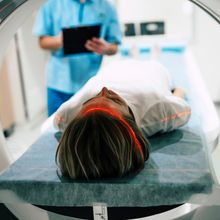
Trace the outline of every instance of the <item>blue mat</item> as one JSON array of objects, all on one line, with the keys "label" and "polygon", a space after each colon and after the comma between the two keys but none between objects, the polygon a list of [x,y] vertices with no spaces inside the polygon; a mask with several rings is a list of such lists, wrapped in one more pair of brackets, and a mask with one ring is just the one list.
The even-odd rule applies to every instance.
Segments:
[{"label": "blue mat", "polygon": [[191,89],[187,82],[185,65],[183,57],[181,53],[176,54],[168,52],[163,54],[159,60],[166,65],[174,76],[175,83],[186,88],[187,92],[187,99],[192,107],[192,116],[188,124],[182,128],[165,134],[156,135],[150,138],[151,145],[151,150],[150,159],[146,162],[144,170],[134,176],[130,176],[126,178],[107,180],[87,182],[74,181],[60,176],[55,163],[55,153],[58,143],[54,133],[49,131],[38,139],[23,156],[19,159],[7,170],[0,177],[0,190],[10,190],[16,193],[20,198],[29,203],[41,205],[60,206],[91,206],[93,202],[105,202],[109,207],[132,206],[150,206],[171,205],[184,203],[188,201],[192,195],[199,193],[203,193],[207,194],[211,193],[213,182],[212,172],[209,164],[205,145],[203,141],[203,135],[201,129],[199,114],[197,114],[196,103],[193,97]]}]

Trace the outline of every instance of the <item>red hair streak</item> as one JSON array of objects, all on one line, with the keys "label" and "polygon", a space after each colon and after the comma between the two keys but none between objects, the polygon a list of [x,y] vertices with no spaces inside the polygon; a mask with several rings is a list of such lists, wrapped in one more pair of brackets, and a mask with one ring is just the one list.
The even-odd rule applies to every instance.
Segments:
[{"label": "red hair streak", "polygon": [[143,160],[144,160],[144,158],[140,142],[139,141],[137,138],[135,133],[132,128],[128,123],[129,122],[126,122],[118,112],[112,110],[112,109],[101,107],[95,107],[88,109],[84,112],[82,113],[85,114],[96,111],[101,111],[106,113],[118,119],[127,127],[130,134],[132,136],[138,151],[139,151]]}]

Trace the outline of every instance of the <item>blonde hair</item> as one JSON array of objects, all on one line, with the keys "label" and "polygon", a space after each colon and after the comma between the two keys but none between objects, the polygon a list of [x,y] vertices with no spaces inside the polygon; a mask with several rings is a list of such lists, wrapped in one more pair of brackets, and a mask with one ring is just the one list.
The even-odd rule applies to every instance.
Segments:
[{"label": "blonde hair", "polygon": [[120,177],[133,172],[136,172],[143,169],[145,160],[147,160],[149,156],[149,143],[141,131],[137,126],[134,119],[130,116],[124,116],[123,118],[127,123],[135,134],[135,137],[140,144],[141,152],[137,147],[137,143],[129,130],[128,126],[119,119],[102,111],[95,111],[82,116],[79,116],[71,121],[64,132],[59,143],[56,154],[56,161],[59,166],[62,173],[74,179],[112,178],[116,177]]}]

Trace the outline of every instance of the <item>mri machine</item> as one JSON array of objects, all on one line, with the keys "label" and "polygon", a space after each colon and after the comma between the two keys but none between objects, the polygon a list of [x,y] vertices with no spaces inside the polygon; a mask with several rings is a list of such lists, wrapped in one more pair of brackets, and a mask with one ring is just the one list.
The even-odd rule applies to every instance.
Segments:
[{"label": "mri machine", "polygon": [[[0,169],[3,173],[0,177],[0,201],[6,204],[7,208],[18,218],[23,220],[30,219],[69,219],[90,218],[94,213],[94,219],[107,219],[106,212],[109,212],[109,219],[135,219],[139,218],[148,219],[193,219],[204,207],[207,213],[212,209],[211,205],[220,205],[220,192],[211,163],[209,160],[210,153],[217,145],[219,133],[219,121],[213,105],[207,93],[199,72],[192,59],[190,52],[182,46],[174,46],[161,45],[162,51],[164,51],[159,58],[161,62],[168,67],[175,76],[178,67],[168,61],[176,59],[175,62],[182,67],[176,80],[188,87],[189,97],[187,97],[194,110],[200,109],[200,115],[193,117],[189,125],[182,130],[171,133],[165,139],[170,140],[169,144],[164,145],[158,136],[151,139],[151,143],[155,148],[150,165],[146,166],[146,172],[158,170],[158,166],[162,167],[167,166],[168,171],[176,163],[175,158],[178,154],[185,154],[181,161],[189,163],[188,171],[184,165],[180,165],[177,169],[172,169],[173,176],[165,170],[158,171],[156,178],[153,172],[151,182],[145,182],[143,175],[136,177],[140,182],[134,182],[129,186],[127,181],[106,183],[105,182],[95,186],[95,183],[76,183],[74,193],[72,193],[72,183],[64,179],[58,175],[52,162],[54,150],[52,146],[56,145],[56,140],[52,134],[56,132],[51,125],[52,118],[48,119],[43,128],[43,134],[35,144],[17,161],[11,166],[12,161],[6,147],[6,143],[2,133],[0,133]],[[13,6],[13,11],[1,17],[0,32],[0,61],[4,55],[3,54],[10,39],[26,18],[37,8],[44,2],[37,0],[22,1],[12,1]],[[219,11],[214,10],[219,8],[220,4],[216,1],[207,1],[192,1],[203,9],[213,17],[216,21],[220,23]],[[50,144],[41,163],[37,163],[40,157],[33,157],[45,144],[49,140]],[[20,170],[26,171],[30,173],[34,170],[39,170],[40,166],[42,169],[32,176],[21,175]],[[160,163],[161,158],[160,155],[167,156],[167,160],[172,162],[170,166]],[[146,193],[143,184],[151,185],[152,190],[146,191],[149,195],[154,195],[154,199],[150,199]],[[155,192],[164,188],[168,194],[160,195],[155,196]],[[194,150],[182,151],[182,147],[186,148],[189,146],[194,146]],[[119,195],[118,199],[108,196],[113,192]],[[173,146],[180,150],[172,157]],[[57,201],[61,192],[64,197],[63,202]],[[158,179],[163,181],[157,187],[153,187],[152,184],[157,185]],[[93,194],[91,193],[95,188],[102,193]],[[123,192],[124,186],[120,183],[125,183],[129,187]],[[77,198],[69,199],[70,192]],[[141,182],[141,192],[139,195],[140,188],[136,187]],[[209,112],[212,117],[207,118],[206,113]],[[203,160],[198,161],[199,163],[194,162],[199,158]],[[79,192],[86,191],[84,196]],[[175,174],[181,173],[177,179]],[[57,188],[63,189],[57,193]],[[157,145],[159,139],[161,146]],[[45,190],[49,193],[45,196]],[[204,166],[200,166],[202,161]],[[198,173],[193,173],[197,169]],[[178,142],[179,138],[183,141]],[[171,53],[167,53],[170,49]],[[193,75],[189,76],[193,71]],[[201,136],[197,136],[198,132]],[[191,90],[193,87],[193,94]],[[194,107],[195,100],[197,100]],[[45,162],[44,166],[41,164]]]}]

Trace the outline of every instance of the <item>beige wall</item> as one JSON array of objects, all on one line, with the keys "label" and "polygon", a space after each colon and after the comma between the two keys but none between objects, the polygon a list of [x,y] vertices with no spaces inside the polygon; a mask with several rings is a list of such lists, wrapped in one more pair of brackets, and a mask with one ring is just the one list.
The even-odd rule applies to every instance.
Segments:
[{"label": "beige wall", "polygon": [[21,83],[19,73],[18,63],[17,59],[16,48],[14,39],[12,39],[6,52],[4,60],[1,66],[0,67],[0,118],[2,125],[3,128],[6,129],[12,124],[21,124],[25,122],[26,121],[25,117],[25,113],[23,99],[22,94]]},{"label": "beige wall", "polygon": [[48,53],[39,48],[38,42],[38,38],[34,36],[32,32],[33,24],[35,20],[36,12],[21,26],[18,32],[19,48],[21,60],[22,68],[22,72],[24,80],[25,94],[26,92],[27,107],[29,118],[30,120],[34,119],[40,115],[45,113],[45,115],[47,111],[46,98],[46,79],[45,68],[47,61],[48,57]]},{"label": "beige wall", "polygon": [[9,129],[15,122],[14,112],[13,107],[11,92],[8,70],[6,60],[4,60],[0,69],[0,118],[1,124],[3,129]]}]

